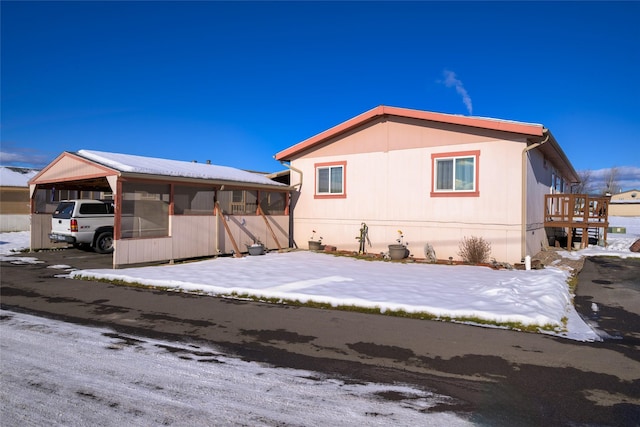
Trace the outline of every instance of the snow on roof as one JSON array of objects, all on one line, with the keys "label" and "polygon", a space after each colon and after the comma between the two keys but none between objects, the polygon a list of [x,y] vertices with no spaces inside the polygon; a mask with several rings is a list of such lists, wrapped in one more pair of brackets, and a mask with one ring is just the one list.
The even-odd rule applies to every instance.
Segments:
[{"label": "snow on roof", "polygon": [[263,175],[225,166],[173,160],[90,150],[80,150],[76,154],[84,158],[114,169],[123,172],[203,179],[230,181],[264,185],[281,186],[285,185],[271,180]]},{"label": "snow on roof", "polygon": [[26,168],[12,167],[0,166],[0,186],[17,187],[28,187],[28,181],[35,176],[39,172],[37,170]]}]

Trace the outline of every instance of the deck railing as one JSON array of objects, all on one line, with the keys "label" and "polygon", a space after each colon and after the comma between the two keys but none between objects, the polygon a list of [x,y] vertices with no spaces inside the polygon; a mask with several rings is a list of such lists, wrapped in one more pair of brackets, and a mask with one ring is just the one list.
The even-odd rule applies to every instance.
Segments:
[{"label": "deck railing", "polygon": [[588,243],[588,229],[603,229],[603,237],[605,242],[608,225],[608,206],[611,198],[607,196],[590,196],[586,194],[549,194],[545,196],[545,212],[544,223],[545,227],[566,228],[568,237],[567,246],[569,248],[576,230],[581,228],[582,234],[581,243],[584,248]]}]

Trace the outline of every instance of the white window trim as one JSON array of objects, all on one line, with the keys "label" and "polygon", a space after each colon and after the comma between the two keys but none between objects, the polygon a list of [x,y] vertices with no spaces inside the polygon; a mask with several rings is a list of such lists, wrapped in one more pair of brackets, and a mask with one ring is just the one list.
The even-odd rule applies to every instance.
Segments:
[{"label": "white window trim", "polygon": [[[475,150],[471,151],[466,151],[442,153],[431,153],[432,167],[431,197],[479,197],[479,190],[480,186],[479,181],[479,170],[480,150]],[[469,158],[473,159],[473,189],[455,190],[455,164],[457,159],[467,159]],[[438,161],[453,160],[452,177],[454,180],[452,189],[437,189],[437,185]]]},{"label": "white window trim", "polygon": [[[344,194],[344,167],[341,165],[336,165],[332,166],[328,166],[320,167],[316,168],[316,177],[317,181],[316,194],[321,195],[340,195]],[[334,169],[340,169],[341,181],[341,192],[332,192],[331,187],[333,172]],[[329,191],[323,192],[319,190],[320,182],[320,170],[326,170],[329,169],[329,180],[328,185]]]},{"label": "white window trim", "polygon": [[[436,158],[435,161],[436,170],[435,173],[436,181],[434,187],[434,192],[462,192],[460,193],[469,192],[476,192],[476,156],[470,156],[466,155],[464,156],[459,156]],[[472,159],[473,161],[472,183],[473,185],[471,189],[467,189],[461,190],[455,188],[455,180],[456,162],[460,159]],[[452,175],[452,189],[437,189],[438,166],[439,162],[444,161],[453,160]]]}]

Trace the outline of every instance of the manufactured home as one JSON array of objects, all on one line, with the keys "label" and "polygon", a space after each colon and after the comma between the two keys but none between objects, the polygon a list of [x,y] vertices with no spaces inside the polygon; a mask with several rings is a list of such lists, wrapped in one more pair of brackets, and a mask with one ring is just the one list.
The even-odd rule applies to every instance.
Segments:
[{"label": "manufactured home", "polygon": [[379,106],[277,153],[275,158],[291,169],[291,186],[297,189],[293,197],[293,241],[302,248],[312,236],[323,237],[323,243],[347,250],[359,250],[357,238],[363,222],[368,228],[367,252],[383,252],[401,236],[414,257],[423,257],[425,245],[430,243],[439,259],[458,258],[460,243],[465,237],[481,237],[491,244],[491,256],[499,261],[519,262],[527,255],[534,255],[549,244],[549,227],[545,227],[545,214],[549,207],[544,195],[569,193],[573,184],[579,181],[577,173],[551,132],[541,124],[454,115],[385,106]]},{"label": "manufactured home", "polygon": [[36,175],[38,171],[30,168],[0,166],[0,232],[6,232],[29,231],[30,227],[30,213],[29,190],[28,181]]},{"label": "manufactured home", "polygon": [[636,216],[640,217],[640,190],[635,189],[612,195],[609,208],[609,214],[615,216]]}]

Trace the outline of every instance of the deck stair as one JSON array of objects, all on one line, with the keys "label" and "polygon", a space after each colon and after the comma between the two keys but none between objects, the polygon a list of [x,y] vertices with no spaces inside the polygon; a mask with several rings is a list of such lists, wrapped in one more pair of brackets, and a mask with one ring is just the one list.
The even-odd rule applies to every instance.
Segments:
[{"label": "deck stair", "polygon": [[[602,235],[601,228],[597,227],[591,227],[587,229],[587,240],[590,245],[597,245],[599,242]],[[582,242],[583,228],[575,228],[573,242]]]}]

